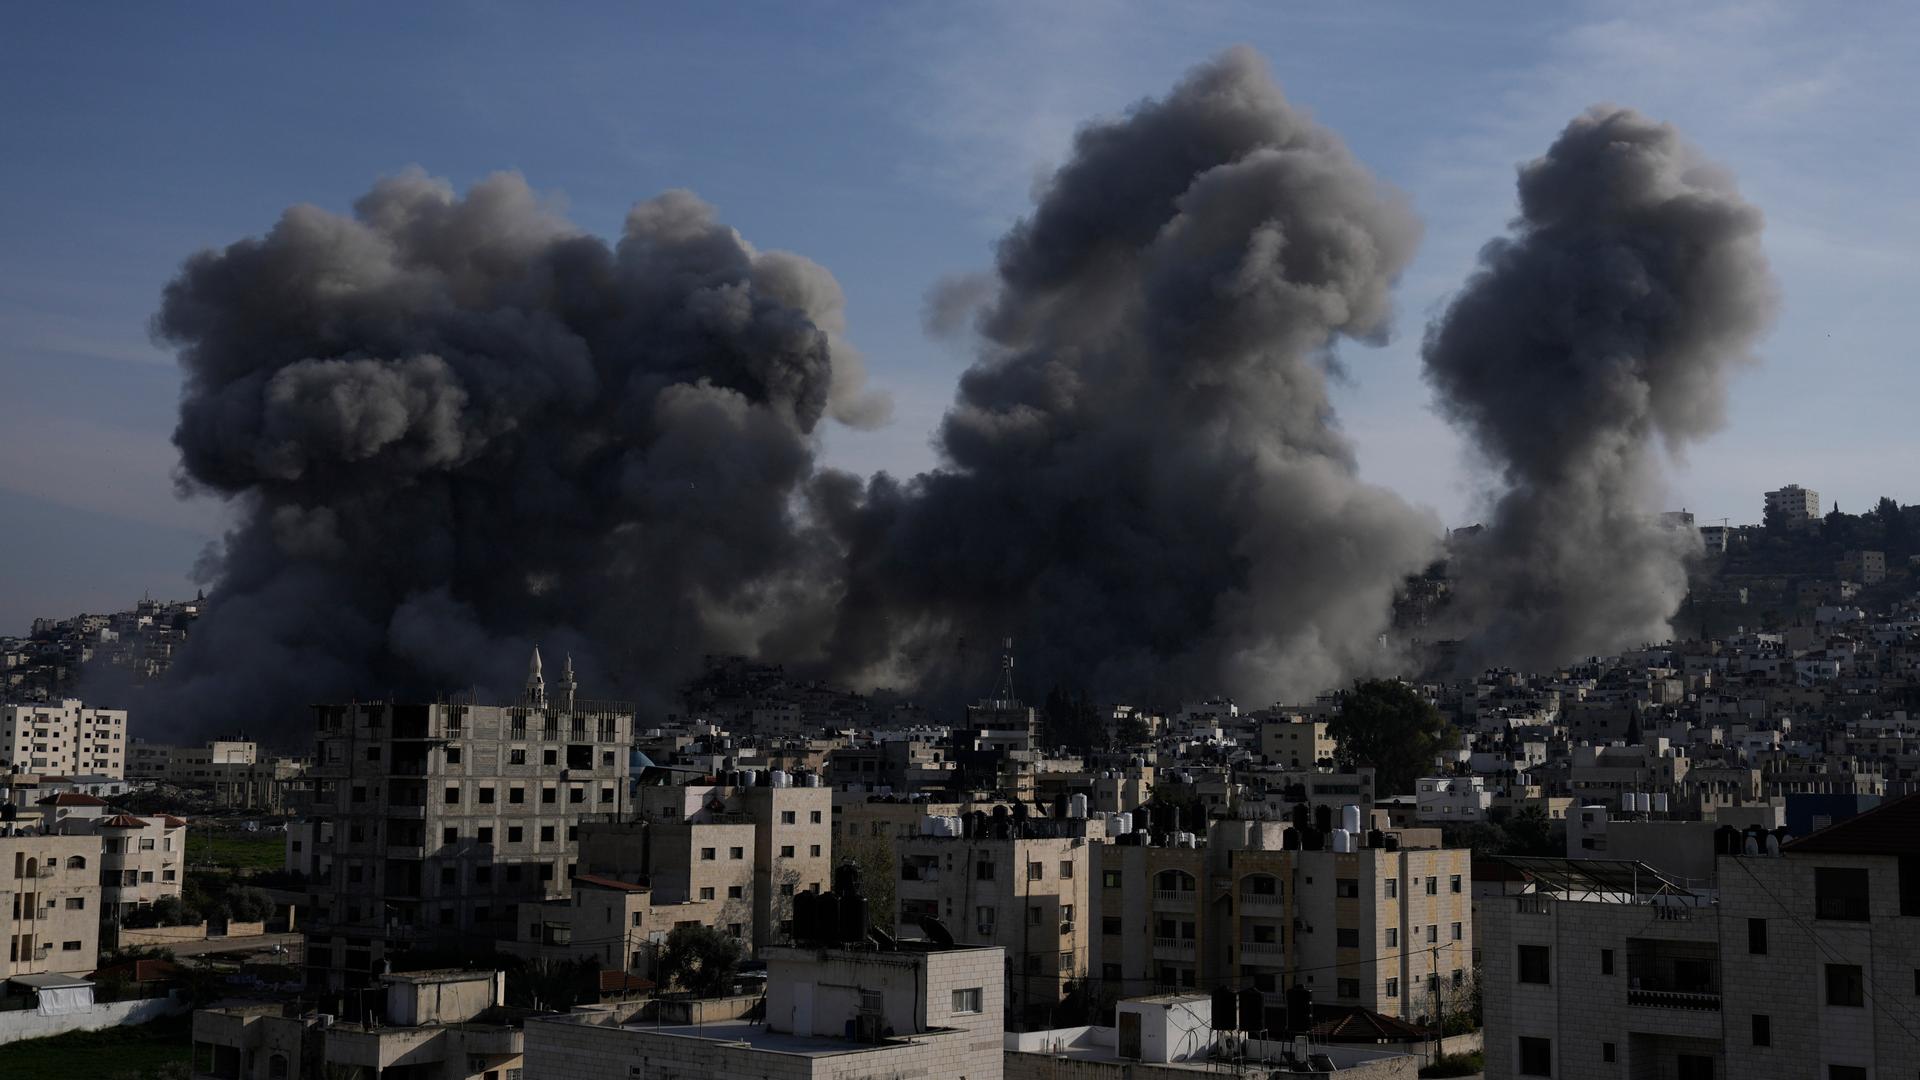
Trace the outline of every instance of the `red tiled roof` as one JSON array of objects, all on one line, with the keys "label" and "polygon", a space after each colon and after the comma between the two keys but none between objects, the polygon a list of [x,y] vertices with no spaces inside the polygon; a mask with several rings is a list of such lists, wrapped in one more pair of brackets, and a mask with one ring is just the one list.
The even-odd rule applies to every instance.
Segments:
[{"label": "red tiled roof", "polygon": [[87,976],[96,982],[104,978],[120,977],[136,983],[162,981],[175,977],[181,969],[175,962],[163,959],[141,959],[101,968]]},{"label": "red tiled roof", "polygon": [[160,819],[164,827],[168,829],[186,827],[190,823],[186,820],[170,815],[165,815]]},{"label": "red tiled roof", "polygon": [[76,792],[66,792],[48,796],[37,801],[37,805],[46,806],[104,806],[108,805],[104,800],[92,795]]},{"label": "red tiled roof", "polygon": [[575,874],[571,880],[576,884],[585,884],[614,890],[631,892],[650,891],[650,885],[624,881],[591,874]]},{"label": "red tiled roof", "polygon": [[127,814],[120,814],[106,819],[99,824],[103,827],[110,828],[145,828],[149,826],[149,822]]},{"label": "red tiled roof", "polygon": [[653,981],[632,975],[624,971],[614,970],[601,970],[599,974],[599,990],[603,993],[626,992],[641,992],[653,990],[657,984]]},{"label": "red tiled roof", "polygon": [[1353,1008],[1343,1015],[1330,1018],[1314,1025],[1309,1033],[1328,1041],[1343,1042],[1373,1042],[1381,1040],[1415,1040],[1429,1038],[1433,1034],[1430,1030],[1389,1015],[1377,1013],[1363,1008]]},{"label": "red tiled roof", "polygon": [[1782,852],[1799,854],[1920,855],[1920,792],[1885,802],[1875,808],[1783,845]]}]

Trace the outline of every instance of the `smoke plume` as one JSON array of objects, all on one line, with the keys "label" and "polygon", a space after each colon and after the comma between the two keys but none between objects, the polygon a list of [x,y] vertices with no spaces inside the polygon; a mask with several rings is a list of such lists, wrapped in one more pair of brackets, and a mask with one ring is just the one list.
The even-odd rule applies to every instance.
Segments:
[{"label": "smoke plume", "polygon": [[1454,551],[1455,603],[1472,660],[1538,669],[1652,640],[1664,640],[1686,591],[1686,560],[1700,548],[1697,532],[1665,525],[1651,511],[1662,492],[1659,450],[1675,455],[1721,425],[1726,385],[1771,317],[1775,294],[1760,241],[1762,215],[1740,197],[1729,174],[1701,158],[1672,128],[1625,109],[1599,107],[1572,121],[1544,156],[1519,170],[1520,214],[1509,235],[1486,245],[1476,274],[1426,336],[1424,368],[1445,413],[1464,428],[1502,482],[1487,528]]},{"label": "smoke plume", "polygon": [[166,290],[155,333],[178,348],[186,380],[176,437],[184,485],[225,495],[241,514],[218,559],[216,587],[166,685],[135,705],[158,738],[244,728],[268,735],[308,702],[356,695],[439,693],[476,684],[510,691],[534,641],[575,656],[585,688],[661,694],[713,649],[805,658],[830,636],[841,556],[816,503],[834,489],[815,473],[816,433],[824,419],[871,424],[887,404],[864,389],[860,360],[843,338],[842,292],[825,269],[797,255],[756,251],[691,194],[674,191],[633,207],[617,245],[580,232],[543,204],[517,175],[494,175],[463,195],[412,172],[377,184],[347,217],[297,205],[265,236],[193,256]]},{"label": "smoke plume", "polygon": [[[1024,692],[1035,697],[1055,682],[1123,700],[1220,690],[1256,700],[1316,691],[1383,661],[1381,640],[1397,585],[1432,556],[1438,526],[1388,492],[1362,483],[1329,404],[1324,366],[1337,337],[1378,342],[1387,332],[1390,287],[1413,251],[1421,229],[1402,199],[1360,167],[1337,137],[1288,104],[1252,52],[1237,49],[1194,71],[1164,99],[1139,103],[1124,118],[1087,127],[1029,215],[1002,238],[984,304],[974,319],[980,349],[937,436],[943,467],[903,482],[882,474],[835,517],[850,547],[850,573],[833,653],[842,670],[930,685],[975,678],[1003,635],[1017,636]],[[936,327],[953,329],[953,311],[978,297],[949,286],[930,305]]]}]

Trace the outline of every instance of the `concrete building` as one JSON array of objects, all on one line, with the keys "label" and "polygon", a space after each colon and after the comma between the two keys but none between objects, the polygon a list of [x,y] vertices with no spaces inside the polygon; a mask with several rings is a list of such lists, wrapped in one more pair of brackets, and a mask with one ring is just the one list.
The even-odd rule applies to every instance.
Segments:
[{"label": "concrete building", "polygon": [[1260,752],[1268,763],[1292,769],[1312,769],[1333,759],[1338,744],[1328,733],[1327,719],[1294,714],[1263,719],[1260,728]]},{"label": "concrete building", "polygon": [[196,747],[179,747],[136,740],[131,748],[128,767],[130,777],[206,789],[216,807],[281,812],[287,808],[289,791],[305,777],[306,762],[292,757],[262,757],[254,741],[222,738]]},{"label": "concrete building", "polygon": [[[143,818],[120,813],[91,823],[100,840],[101,917],[122,918],[130,911],[150,905],[166,896],[181,897],[185,874],[187,821],[169,816]],[[70,820],[69,825],[78,829],[78,823]]]},{"label": "concrete building", "polygon": [[123,710],[86,708],[79,699],[66,698],[57,704],[51,702],[0,706],[0,764],[16,766],[23,772],[73,776],[90,773],[119,779],[125,775],[128,713]]},{"label": "concrete building", "polygon": [[331,987],[366,983],[387,953],[425,944],[458,948],[515,937],[518,904],[565,896],[577,859],[579,825],[588,819],[618,820],[627,808],[627,756],[632,714],[622,705],[576,700],[570,664],[550,696],[536,650],[522,698],[510,705],[366,703],[317,707],[311,839],[306,955],[311,980]]},{"label": "concrete building", "polygon": [[355,994],[349,1000],[356,1012],[351,1015],[320,1014],[281,1004],[240,1005],[198,1010],[193,1017],[192,1077],[196,1080],[334,1080],[338,1078],[404,1078],[408,1080],[517,1080],[526,1073],[521,1026],[526,1011],[504,1008],[504,973],[460,970],[419,972],[382,976],[384,998]]},{"label": "concrete building", "polygon": [[1729,830],[1736,853],[1717,856],[1717,891],[1690,889],[1643,864],[1608,860],[1504,859],[1517,873],[1480,893],[1487,1075],[1550,1076],[1571,1080],[1617,1076],[1858,1078],[1888,1076],[1920,1059],[1920,1041],[1910,1007],[1920,940],[1920,797],[1908,797],[1781,847],[1775,834]]},{"label": "concrete building", "polygon": [[1886,581],[1887,571],[1885,552],[1876,550],[1850,550],[1845,552],[1835,568],[1836,576],[1866,585],[1876,585]]},{"label": "concrete building", "polygon": [[1423,777],[1416,781],[1417,821],[1430,825],[1480,822],[1485,820],[1494,800],[1494,792],[1488,790],[1484,776],[1463,776]]},{"label": "concrete building", "polygon": [[[1099,819],[1032,819],[1017,825],[1012,815],[987,819],[982,827],[943,828],[894,841],[901,875],[896,887],[898,933],[918,937],[921,917],[937,918],[959,943],[992,948],[1004,960],[1008,1024],[1045,1024],[1074,981],[1088,974],[1092,934],[1089,926],[1092,870],[1089,854],[1104,836]],[[889,927],[886,913],[875,913],[875,923]]]},{"label": "concrete building", "polygon": [[671,930],[670,919],[656,920],[648,884],[583,873],[574,875],[570,897],[519,904],[518,939],[500,944],[501,951],[537,961],[595,962],[603,971],[623,971],[651,978],[651,944],[664,934],[658,923]]},{"label": "concrete building", "polygon": [[1821,518],[1820,499],[1817,491],[1803,488],[1796,484],[1788,484],[1779,489],[1765,493],[1765,510],[1770,515],[1777,516],[1790,525],[1810,522]]},{"label": "concrete building", "polygon": [[94,835],[60,835],[41,832],[36,826],[8,823],[0,841],[0,919],[6,920],[7,951],[0,978],[42,974],[79,974],[94,971],[98,961],[98,937],[101,914],[100,863],[101,839]]},{"label": "concrete building", "polygon": [[616,1080],[751,1076],[768,1080],[853,1080],[864,1077],[940,1077],[955,1080],[1003,1080],[1004,1060],[1001,1027],[1004,959],[998,948],[936,947],[904,942],[895,949],[770,947],[764,953],[769,973],[764,1021],[734,1020],[679,1026],[632,1020],[632,1010],[614,1006],[584,1007],[567,1014],[530,1019],[526,1025],[526,1076],[576,1080]]}]

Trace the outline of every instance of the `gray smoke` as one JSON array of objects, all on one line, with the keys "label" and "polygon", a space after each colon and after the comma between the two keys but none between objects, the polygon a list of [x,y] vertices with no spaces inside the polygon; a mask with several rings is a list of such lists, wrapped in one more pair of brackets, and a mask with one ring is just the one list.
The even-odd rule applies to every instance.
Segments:
[{"label": "gray smoke", "polygon": [[586,689],[662,696],[710,650],[806,657],[831,636],[841,553],[820,516],[840,482],[816,473],[817,428],[827,418],[864,425],[884,416],[886,401],[865,391],[859,358],[845,342],[840,288],[823,268],[797,255],[756,251],[691,194],[672,192],[633,207],[617,245],[582,233],[544,206],[517,175],[494,175],[465,194],[413,172],[377,184],[347,218],[309,206],[292,207],[266,236],[193,256],[166,290],[155,333],[178,348],[186,382],[176,435],[184,485],[228,497],[241,514],[216,563],[217,586],[167,684],[135,704],[158,738],[244,728],[268,735],[310,701],[389,693],[437,693],[474,684],[511,692],[533,641],[574,654]]},{"label": "gray smoke", "polygon": [[[980,349],[938,434],[943,467],[904,482],[882,475],[836,517],[851,549],[851,570],[834,652],[843,671],[934,686],[980,679],[1003,634],[1018,637],[1022,691],[1032,698],[1056,683],[1111,697],[1167,700],[1211,689],[1257,700],[1314,692],[1383,662],[1381,639],[1397,585],[1433,555],[1438,526],[1388,492],[1362,483],[1329,404],[1324,367],[1336,338],[1383,339],[1391,289],[1421,232],[1407,205],[1356,162],[1338,138],[1287,103],[1253,52],[1236,49],[1194,71],[1164,99],[1139,103],[1122,119],[1086,127],[1031,213],[999,242],[995,277],[976,319]],[[950,331],[978,296],[966,284],[942,288],[930,304],[930,323]]]},{"label": "gray smoke", "polygon": [[1697,532],[1667,527],[1652,513],[1661,491],[1660,450],[1675,454],[1721,425],[1727,379],[1744,364],[1774,308],[1774,290],[1761,245],[1762,216],[1740,197],[1729,174],[1698,156],[1672,128],[1625,109],[1598,106],[1570,123],[1544,156],[1519,170],[1520,215],[1508,236],[1487,244],[1476,273],[1424,341],[1426,373],[1446,414],[1463,427],[1499,476],[1501,489],[1486,530],[1454,551],[1455,605],[1473,661],[1539,669],[1665,637],[1686,591],[1686,560],[1700,548]]}]

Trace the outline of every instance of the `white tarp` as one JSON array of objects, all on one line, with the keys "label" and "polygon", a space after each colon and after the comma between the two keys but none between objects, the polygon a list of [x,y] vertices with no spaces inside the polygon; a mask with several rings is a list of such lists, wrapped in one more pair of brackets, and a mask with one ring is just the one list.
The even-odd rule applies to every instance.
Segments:
[{"label": "white tarp", "polygon": [[49,1016],[66,1015],[90,1011],[93,1006],[93,986],[88,985],[42,988],[37,990],[38,1005],[37,1009],[38,1015]]}]

